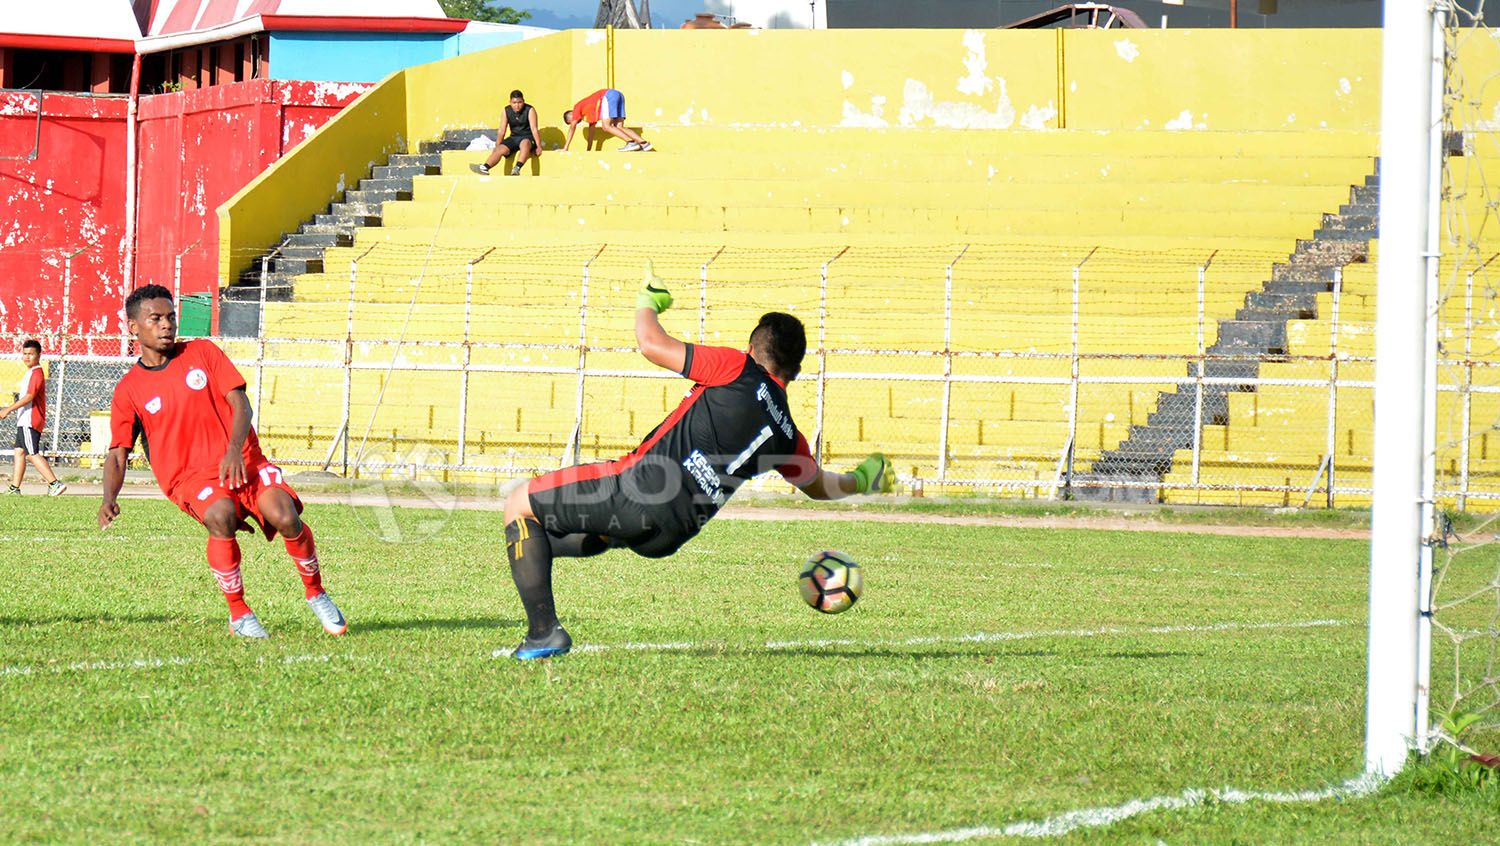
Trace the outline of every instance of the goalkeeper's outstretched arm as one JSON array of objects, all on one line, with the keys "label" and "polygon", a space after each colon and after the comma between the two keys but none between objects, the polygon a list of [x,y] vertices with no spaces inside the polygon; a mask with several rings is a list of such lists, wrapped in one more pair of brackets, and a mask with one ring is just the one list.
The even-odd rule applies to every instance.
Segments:
[{"label": "goalkeeper's outstretched arm", "polygon": [[672,298],[660,277],[656,276],[652,263],[648,260],[641,291],[638,295],[635,316],[635,332],[639,350],[647,360],[663,368],[681,373],[686,360],[686,345],[681,341],[669,335],[660,324],[659,314],[671,307]]},{"label": "goalkeeper's outstretched arm", "polygon": [[818,468],[807,483],[799,486],[800,490],[809,497],[816,500],[834,500],[857,494],[876,493],[890,493],[894,485],[893,468],[883,454],[873,453],[850,473],[834,473]]}]

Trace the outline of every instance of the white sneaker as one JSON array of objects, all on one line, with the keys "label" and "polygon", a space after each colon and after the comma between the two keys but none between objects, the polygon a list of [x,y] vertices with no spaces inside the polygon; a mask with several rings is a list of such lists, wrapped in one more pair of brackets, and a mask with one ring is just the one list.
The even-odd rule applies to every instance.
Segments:
[{"label": "white sneaker", "polygon": [[490,170],[484,163],[470,164],[470,170],[480,175],[485,176],[490,175]]},{"label": "white sneaker", "polygon": [[653,149],[652,144],[648,141],[643,143],[639,146],[638,151],[644,152],[648,152]]},{"label": "white sneaker", "polygon": [[67,485],[60,480],[58,480],[48,484],[47,493],[50,496],[58,496],[64,493],[67,489]]},{"label": "white sneaker", "polygon": [[306,601],[327,633],[337,636],[343,634],[347,629],[347,620],[328,594],[324,592]]},{"label": "white sneaker", "polygon": [[237,619],[232,619],[229,624],[231,632],[236,636],[257,639],[269,639],[269,634],[259,622],[255,614],[251,612],[244,615]]},{"label": "white sneaker", "polygon": [[641,145],[635,142],[630,142],[619,148],[619,152],[633,152],[642,150]]}]

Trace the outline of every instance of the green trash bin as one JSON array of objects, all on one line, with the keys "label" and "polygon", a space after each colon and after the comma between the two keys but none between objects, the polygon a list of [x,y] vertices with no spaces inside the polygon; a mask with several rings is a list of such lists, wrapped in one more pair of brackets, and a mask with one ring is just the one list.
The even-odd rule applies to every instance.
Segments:
[{"label": "green trash bin", "polygon": [[178,333],[179,337],[205,337],[211,335],[213,298],[211,293],[182,295],[179,304],[179,320]]}]

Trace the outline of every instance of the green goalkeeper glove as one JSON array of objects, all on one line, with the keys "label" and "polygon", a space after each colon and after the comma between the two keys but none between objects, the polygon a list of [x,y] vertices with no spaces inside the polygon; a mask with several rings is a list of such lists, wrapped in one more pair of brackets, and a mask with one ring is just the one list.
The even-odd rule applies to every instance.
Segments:
[{"label": "green goalkeeper glove", "polygon": [[873,453],[852,471],[856,481],[856,492],[861,494],[872,493],[890,493],[894,485],[894,473],[890,463],[883,454]]},{"label": "green goalkeeper glove", "polygon": [[637,299],[637,309],[648,308],[659,314],[671,307],[673,299],[666,287],[664,280],[655,274],[653,262],[647,259],[642,288]]}]

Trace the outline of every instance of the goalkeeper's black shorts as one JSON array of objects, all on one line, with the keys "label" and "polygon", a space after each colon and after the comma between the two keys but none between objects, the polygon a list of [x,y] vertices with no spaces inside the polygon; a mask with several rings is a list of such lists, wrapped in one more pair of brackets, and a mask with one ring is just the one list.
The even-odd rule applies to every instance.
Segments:
[{"label": "goalkeeper's black shorts", "polygon": [[529,491],[530,506],[542,528],[552,535],[587,533],[600,535],[643,556],[657,558],[669,556],[701,530],[693,496],[676,468],[648,462],[625,467],[619,460],[567,467],[531,480]]}]

